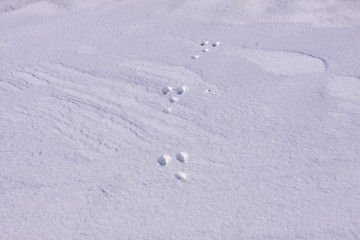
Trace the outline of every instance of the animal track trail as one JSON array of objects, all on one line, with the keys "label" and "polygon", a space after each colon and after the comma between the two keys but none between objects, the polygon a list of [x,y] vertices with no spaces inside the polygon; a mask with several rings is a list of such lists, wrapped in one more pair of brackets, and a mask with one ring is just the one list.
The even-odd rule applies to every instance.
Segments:
[{"label": "animal track trail", "polygon": [[[170,86],[166,86],[161,89],[161,92],[163,96],[167,97],[168,101],[172,104],[178,102],[189,89],[188,87],[183,85],[183,86],[174,87]],[[175,159],[178,161],[172,162],[172,155],[164,154],[158,157],[157,162],[162,166],[167,166],[173,164],[178,164],[182,165],[188,162],[189,156],[187,152],[182,151],[175,154]],[[202,41],[200,45],[202,46],[201,52],[206,53],[210,51],[210,47],[216,47],[221,43],[219,42]],[[173,176],[179,181],[184,182],[187,180],[188,176],[186,172],[180,169]],[[162,112],[169,115],[172,111],[172,107],[163,108]],[[192,56],[193,59],[197,59],[201,56],[198,54]],[[208,88],[207,92],[209,93],[212,91]],[[167,167],[166,169],[169,171]],[[176,105],[171,106],[177,106]]]},{"label": "animal track trail", "polygon": [[217,41],[217,42],[212,43],[212,47],[215,47],[219,45],[221,43]]}]

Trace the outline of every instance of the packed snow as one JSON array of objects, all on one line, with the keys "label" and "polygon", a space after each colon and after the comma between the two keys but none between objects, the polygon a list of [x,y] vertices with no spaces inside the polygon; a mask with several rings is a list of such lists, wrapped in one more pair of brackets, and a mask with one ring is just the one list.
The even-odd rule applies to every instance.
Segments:
[{"label": "packed snow", "polygon": [[258,0],[1,0],[0,5],[0,157],[0,239],[278,239],[306,239],[329,240],[360,239],[360,2],[355,0],[290,0],[284,1]]}]

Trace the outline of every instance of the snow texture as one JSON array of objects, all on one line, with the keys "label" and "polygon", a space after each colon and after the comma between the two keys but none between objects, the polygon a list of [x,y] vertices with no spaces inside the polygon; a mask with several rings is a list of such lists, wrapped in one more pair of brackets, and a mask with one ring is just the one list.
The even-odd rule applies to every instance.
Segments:
[{"label": "snow texture", "polygon": [[252,0],[2,0],[0,7],[0,239],[207,239],[234,239],[278,240],[301,239],[333,240],[360,239],[360,13],[360,2],[353,0],[286,1]]}]

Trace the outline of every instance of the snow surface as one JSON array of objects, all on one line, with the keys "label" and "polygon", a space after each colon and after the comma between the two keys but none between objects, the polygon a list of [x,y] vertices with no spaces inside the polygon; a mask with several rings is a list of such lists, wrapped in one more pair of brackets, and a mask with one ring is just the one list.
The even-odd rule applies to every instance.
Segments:
[{"label": "snow surface", "polygon": [[0,4],[0,145],[0,239],[278,239],[342,239],[360,239],[360,2],[348,0],[289,1],[255,0],[124,0],[120,1],[102,0],[2,0]]}]

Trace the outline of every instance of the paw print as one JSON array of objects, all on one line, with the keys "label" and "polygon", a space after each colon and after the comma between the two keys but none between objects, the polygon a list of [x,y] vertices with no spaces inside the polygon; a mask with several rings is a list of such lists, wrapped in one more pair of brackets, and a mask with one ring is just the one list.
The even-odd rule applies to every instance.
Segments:
[{"label": "paw print", "polygon": [[[159,156],[157,160],[158,162],[161,166],[165,166],[171,163],[172,162],[172,158],[171,156],[167,154],[162,154],[164,155]],[[175,154],[175,156],[178,161],[183,164],[184,163],[188,161],[188,154],[185,152],[180,152]],[[187,175],[185,172],[181,171],[175,173],[175,177],[179,180],[181,181],[185,181],[187,179]]]}]

